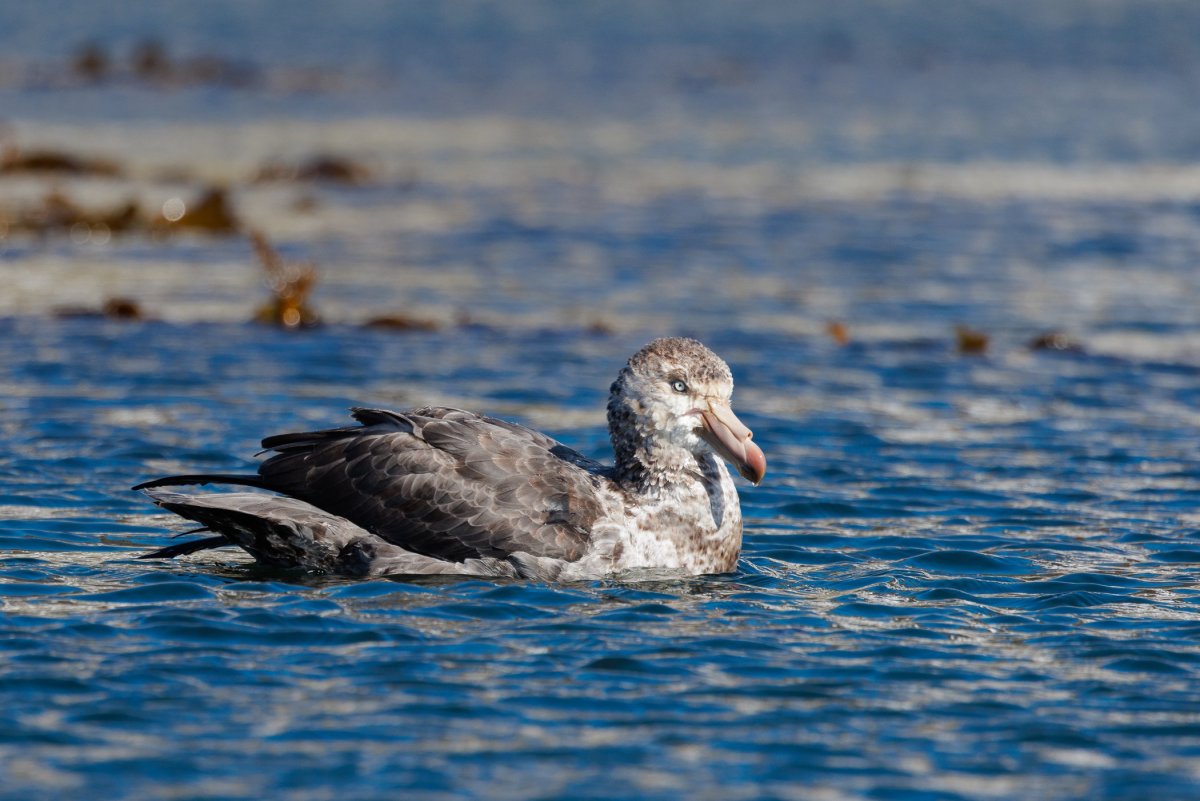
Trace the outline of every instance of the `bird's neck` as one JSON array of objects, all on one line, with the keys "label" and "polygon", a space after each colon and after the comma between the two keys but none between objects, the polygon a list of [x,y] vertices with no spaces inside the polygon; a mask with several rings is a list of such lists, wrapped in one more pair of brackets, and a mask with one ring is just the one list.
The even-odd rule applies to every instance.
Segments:
[{"label": "bird's neck", "polygon": [[625,397],[613,396],[608,407],[609,430],[615,456],[615,479],[625,490],[643,495],[658,495],[668,488],[684,482],[695,481],[702,477],[697,457],[664,437],[656,436],[651,426]]}]

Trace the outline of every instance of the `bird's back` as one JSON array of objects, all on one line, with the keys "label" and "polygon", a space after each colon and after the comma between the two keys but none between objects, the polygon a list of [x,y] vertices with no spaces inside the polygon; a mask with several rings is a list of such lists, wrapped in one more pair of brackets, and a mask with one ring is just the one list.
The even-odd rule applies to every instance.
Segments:
[{"label": "bird's back", "polygon": [[483,557],[505,557],[516,552],[574,562],[586,553],[593,525],[605,515],[602,490],[606,468],[542,434],[520,425],[457,409],[428,407],[405,412],[355,408],[353,415],[362,425],[320,431],[280,435],[265,439],[262,447],[275,453],[258,469],[262,487],[305,501],[332,514],[338,515],[394,544],[420,554],[453,561]]}]

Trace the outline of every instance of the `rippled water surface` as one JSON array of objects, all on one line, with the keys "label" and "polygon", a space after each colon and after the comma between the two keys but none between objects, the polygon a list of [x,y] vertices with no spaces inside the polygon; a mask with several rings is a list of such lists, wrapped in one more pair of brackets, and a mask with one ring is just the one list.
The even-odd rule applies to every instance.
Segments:
[{"label": "rippled water surface", "polygon": [[[452,2],[442,12],[356,7],[320,28],[304,13],[274,26],[274,2],[224,7],[188,28],[155,5],[135,21],[75,8],[62,24],[120,47],[149,34],[190,52],[222,48],[267,70],[332,69],[316,95],[259,87],[61,86],[45,77],[67,41],[30,5],[0,10],[9,44],[0,83],[16,141],[89,148],[127,167],[118,179],[0,177],[0,213],[56,187],[94,205],[132,196],[152,208],[209,180],[227,183],[239,214],[290,258],[317,262],[323,327],[289,332],[245,322],[265,296],[245,238],[0,234],[0,797],[140,799],[933,799],[1190,799],[1200,796],[1200,191],[1193,88],[1200,55],[1170,14],[1196,15],[1187,3],[962,4],[949,16],[932,4],[704,5],[693,15],[650,2],[615,15],[522,2],[492,11]],[[602,410],[609,382],[633,350],[662,333],[697,335],[732,364],[737,410],[768,454],[768,480],[743,490],[744,555],[734,575],[554,585],[440,579],[351,581],[260,570],[238,551],[210,551],[167,563],[135,559],[186,527],[127,488],[157,474],[250,470],[262,435],[342,424],[349,405],[454,404],[533,424],[593,457],[609,458]],[[367,186],[263,186],[248,180],[263,159],[329,151],[360,157],[375,177]],[[149,320],[123,321],[51,313],[118,294],[138,299]],[[407,332],[362,327],[368,316],[400,311],[438,325]],[[959,353],[955,325],[987,333],[984,353]]]}]

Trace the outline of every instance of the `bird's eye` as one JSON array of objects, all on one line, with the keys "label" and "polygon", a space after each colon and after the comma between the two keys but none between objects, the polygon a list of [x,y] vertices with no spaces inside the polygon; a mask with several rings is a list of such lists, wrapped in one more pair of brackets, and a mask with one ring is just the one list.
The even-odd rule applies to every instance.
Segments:
[{"label": "bird's eye", "polygon": [[684,393],[688,391],[688,386],[684,381],[677,379],[671,382],[670,386],[675,392]]}]

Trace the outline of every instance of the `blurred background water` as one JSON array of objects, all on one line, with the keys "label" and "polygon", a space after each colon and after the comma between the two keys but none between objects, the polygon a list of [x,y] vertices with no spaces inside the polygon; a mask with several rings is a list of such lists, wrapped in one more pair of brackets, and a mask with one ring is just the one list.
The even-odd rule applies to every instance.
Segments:
[{"label": "blurred background water", "polygon": [[[1197,598],[1200,388],[1200,4],[1162,0],[731,2],[482,3],[131,2],[121,5],[14,1],[0,8],[0,798],[378,798],[613,799],[1193,799],[1200,793],[1200,605]],[[736,575],[556,586],[432,580],[351,582],[263,572],[232,551],[149,565],[133,558],[181,528],[126,488],[160,473],[246,469],[262,435],[343,423],[346,406],[450,403],[528,422],[595,457],[608,457],[602,410],[608,383],[633,349],[662,333],[698,335],[733,365],[739,411],[769,455],[768,481],[743,490],[747,544]],[[300,331],[249,322],[270,296],[246,232],[258,231],[287,263],[314,263],[322,326]],[[223,196],[226,225],[174,226],[214,187]]]}]

